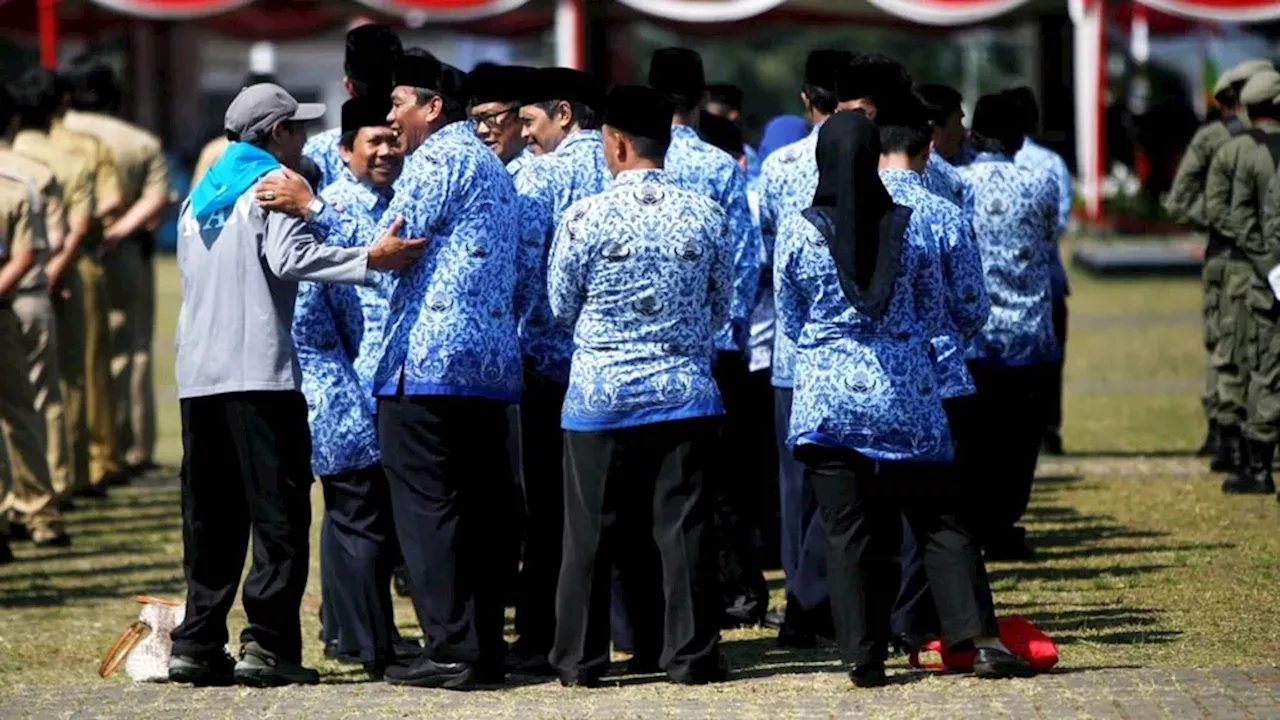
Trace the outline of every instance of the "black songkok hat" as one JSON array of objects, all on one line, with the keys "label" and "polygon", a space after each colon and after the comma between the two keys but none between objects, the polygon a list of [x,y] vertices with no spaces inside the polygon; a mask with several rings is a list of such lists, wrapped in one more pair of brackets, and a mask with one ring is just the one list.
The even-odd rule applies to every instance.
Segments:
[{"label": "black songkok hat", "polygon": [[387,126],[387,117],[391,108],[390,100],[388,96],[380,94],[361,96],[350,99],[343,104],[341,110],[341,130],[343,134],[356,131],[364,127]]},{"label": "black songkok hat", "polygon": [[927,127],[930,118],[925,105],[914,93],[907,91],[900,91],[885,97],[877,104],[876,124],[881,127],[894,126],[917,128]]},{"label": "black songkok hat", "polygon": [[402,43],[389,26],[377,24],[368,24],[354,28],[347,33],[344,66],[344,74],[352,80],[367,86],[372,91],[389,91],[398,59],[402,52]]},{"label": "black songkok hat", "polygon": [[835,80],[835,88],[838,100],[842,102],[868,97],[875,99],[910,90],[912,81],[900,64],[883,55],[873,53],[862,55],[856,55],[853,60],[837,72]]},{"label": "black songkok hat", "polygon": [[698,129],[706,142],[732,155],[735,159],[744,154],[741,130],[737,124],[723,117],[704,112],[700,117]]},{"label": "black songkok hat", "polygon": [[705,77],[701,56],[696,52],[686,48],[664,48],[654,52],[651,58],[648,78],[649,86],[676,99],[678,101],[697,102],[706,89]]},{"label": "black songkok hat", "polygon": [[477,105],[495,102],[525,104],[531,82],[536,70],[530,67],[484,64],[476,67],[467,77],[467,92],[471,104]]},{"label": "black songkok hat", "polygon": [[1016,140],[1020,142],[1023,136],[1022,120],[1019,116],[1017,102],[1008,93],[982,95],[975,107],[971,123],[972,132],[987,138],[1001,141],[1007,144]]},{"label": "black songkok hat", "polygon": [[743,104],[744,94],[742,89],[735,85],[727,83],[717,83],[708,85],[707,89],[710,100],[724,105],[730,108],[741,111]]},{"label": "black songkok hat", "polygon": [[406,52],[398,58],[394,70],[394,86],[407,86],[440,92],[442,65],[434,56],[424,51],[410,53]]},{"label": "black songkok hat", "polygon": [[619,85],[611,89],[606,100],[603,123],[630,135],[648,138],[669,143],[674,109],[674,104],[669,97],[651,87]]},{"label": "black songkok hat", "polygon": [[456,67],[445,63],[440,63],[440,77],[436,89],[441,95],[454,100],[465,107],[468,97],[468,74]]},{"label": "black songkok hat", "polygon": [[854,56],[852,52],[840,50],[824,49],[811,51],[806,60],[804,75],[804,84],[813,87],[830,91],[835,90],[837,76],[840,71],[849,65]]},{"label": "black songkok hat", "polygon": [[604,83],[592,74],[568,68],[555,67],[538,69],[534,74],[528,90],[523,99],[524,105],[555,100],[580,103],[599,113],[604,103],[606,89]]}]

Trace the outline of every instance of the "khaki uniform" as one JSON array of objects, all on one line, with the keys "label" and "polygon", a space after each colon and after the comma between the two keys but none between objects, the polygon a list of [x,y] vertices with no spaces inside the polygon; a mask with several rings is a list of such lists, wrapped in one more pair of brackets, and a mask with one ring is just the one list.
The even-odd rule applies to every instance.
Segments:
[{"label": "khaki uniform", "polygon": [[1196,230],[1209,232],[1202,271],[1203,300],[1202,305],[1203,329],[1203,343],[1206,353],[1206,382],[1202,397],[1202,405],[1207,419],[1214,421],[1217,415],[1219,378],[1213,362],[1213,357],[1220,333],[1220,306],[1228,243],[1208,228],[1205,216],[1205,183],[1210,164],[1217,151],[1230,140],[1248,129],[1247,121],[1242,115],[1222,120],[1216,120],[1201,127],[1193,137],[1179,163],[1171,189],[1166,198],[1165,207],[1172,219]]},{"label": "khaki uniform", "polygon": [[[111,352],[109,342],[109,312],[106,297],[106,279],[100,249],[103,226],[107,216],[118,212],[121,200],[119,180],[111,153],[102,142],[90,135],[68,130],[61,119],[56,119],[49,134],[55,145],[66,154],[90,159],[94,183],[92,220],[75,265],[62,281],[69,297],[55,299],[55,309],[59,310],[59,347],[64,381],[70,446],[73,462],[77,464],[75,490],[98,486],[121,470],[115,432],[111,396]],[[87,462],[87,468],[81,473],[78,468],[80,462]]]},{"label": "khaki uniform", "polygon": [[[28,283],[14,300],[14,310],[22,324],[31,364],[31,379],[37,391],[37,409],[46,419],[52,491],[61,497],[88,483],[88,449],[84,410],[84,355],[69,354],[63,340],[72,345],[72,351],[83,347],[84,322],[83,295],[74,259],[59,281],[56,309],[46,281]],[[94,166],[87,156],[69,153],[56,144],[48,133],[28,129],[18,133],[13,142],[14,151],[51,168],[63,189],[69,228],[81,233],[89,226],[94,212]],[[69,299],[61,297],[64,289],[74,296]],[[64,396],[70,401],[70,408],[64,402]]]},{"label": "khaki uniform", "polygon": [[198,157],[191,180],[191,188],[195,187],[203,176],[221,156],[229,144],[229,142],[224,135],[209,141],[202,149]]},{"label": "khaki uniform", "polygon": [[[41,390],[32,381],[34,370],[30,340],[33,335],[51,338],[50,330],[31,330],[15,310],[15,305],[27,298],[32,284],[42,282],[44,269],[38,265],[20,282],[18,291],[0,299],[0,421],[5,439],[5,459],[0,486],[5,489],[3,509],[20,512],[35,539],[63,534],[62,519],[55,506],[49,467],[46,421],[37,410]],[[0,176],[0,238],[5,248],[0,257],[6,263],[15,251],[35,249],[38,264],[47,250],[47,241],[36,234],[39,197],[37,184],[12,179]]]},{"label": "khaki uniform", "polygon": [[1256,272],[1240,244],[1246,228],[1242,227],[1237,212],[1232,212],[1233,197],[1236,190],[1236,172],[1244,158],[1259,146],[1251,136],[1244,134],[1231,139],[1215,154],[1206,177],[1204,211],[1206,222],[1213,234],[1212,239],[1221,242],[1222,276],[1218,316],[1218,335],[1212,361],[1218,375],[1216,420],[1220,426],[1243,428],[1247,414],[1250,357],[1249,326],[1250,288],[1256,289]]},{"label": "khaki uniform", "polygon": [[[155,288],[154,267],[144,257],[143,240],[131,237],[122,242],[104,258],[109,306],[115,428],[127,465],[138,465],[152,462],[155,438],[155,404],[151,365],[151,348],[154,336]],[[65,121],[67,129],[95,136],[111,150],[118,174],[124,211],[142,198],[158,193],[167,199],[170,191],[167,168],[159,139],[128,122],[97,113],[69,112]]]},{"label": "khaki uniform", "polygon": [[1277,161],[1280,156],[1280,121],[1262,120],[1255,125],[1254,133],[1266,133],[1266,138],[1257,138],[1253,148],[1241,156],[1234,177],[1229,222],[1239,233],[1238,244],[1253,271],[1248,293],[1248,308],[1245,355],[1250,368],[1247,396],[1247,414],[1243,432],[1247,440],[1274,445],[1280,438],[1280,336],[1277,332],[1280,308],[1267,280],[1267,273],[1280,262],[1280,235],[1269,235],[1264,231],[1268,222],[1275,228],[1275,220],[1267,218],[1280,212],[1280,198],[1272,198],[1268,206],[1267,193],[1276,175]]}]

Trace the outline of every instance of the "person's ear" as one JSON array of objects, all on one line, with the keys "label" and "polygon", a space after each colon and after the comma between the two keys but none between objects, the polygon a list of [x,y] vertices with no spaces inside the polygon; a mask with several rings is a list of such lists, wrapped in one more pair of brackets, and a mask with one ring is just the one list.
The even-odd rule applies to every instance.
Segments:
[{"label": "person's ear", "polygon": [[573,122],[573,112],[571,104],[565,101],[561,101],[557,103],[555,120],[557,125],[563,129],[567,129]]}]

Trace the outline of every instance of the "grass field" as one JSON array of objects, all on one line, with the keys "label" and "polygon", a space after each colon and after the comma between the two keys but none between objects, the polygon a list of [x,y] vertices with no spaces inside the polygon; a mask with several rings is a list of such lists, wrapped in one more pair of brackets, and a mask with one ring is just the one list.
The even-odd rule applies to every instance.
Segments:
[{"label": "grass field", "polygon": [[[1203,360],[1198,340],[1199,288],[1192,279],[1102,281],[1074,276],[1064,430],[1069,457],[1043,462],[1027,522],[1044,561],[1026,565],[995,565],[990,569],[1001,613],[1024,613],[1059,641],[1065,667],[1268,665],[1280,649],[1280,615],[1273,610],[1274,589],[1280,576],[1280,537],[1275,528],[1280,509],[1272,498],[1223,498],[1213,477],[1189,454],[1204,432],[1198,402]],[[169,258],[159,268],[160,314],[155,366],[160,398],[160,459],[171,469],[114,493],[110,501],[82,502],[69,521],[76,543],[68,550],[44,551],[17,544],[18,562],[0,569],[0,686],[58,687],[102,682],[94,673],[103,653],[139,610],[130,598],[137,592],[180,599],[182,593],[180,516],[172,467],[179,461],[177,402],[172,383],[172,331],[178,304],[176,269]],[[760,679],[733,685],[733,692],[780,696],[845,690],[847,682],[800,674],[839,668],[830,649],[799,653],[779,651],[767,630],[726,632],[725,647],[734,670]],[[324,670],[326,682],[350,682],[363,676],[323,660],[316,638],[319,576],[313,571],[303,607],[307,660]],[[603,691],[707,699],[725,690],[676,688],[658,684]],[[397,599],[398,618],[405,633],[418,635],[408,602]],[[548,684],[512,689],[511,698],[558,691]],[[244,621],[238,608],[231,620],[233,638]],[[781,601],[781,578],[771,575],[776,600]]]}]

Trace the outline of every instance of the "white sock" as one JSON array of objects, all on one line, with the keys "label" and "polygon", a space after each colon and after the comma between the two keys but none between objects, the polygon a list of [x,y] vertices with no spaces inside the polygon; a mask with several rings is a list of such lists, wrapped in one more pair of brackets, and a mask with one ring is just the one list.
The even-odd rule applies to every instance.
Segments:
[{"label": "white sock", "polygon": [[975,648],[985,648],[998,650],[1012,654],[999,638],[994,636],[976,638],[973,641]]}]

